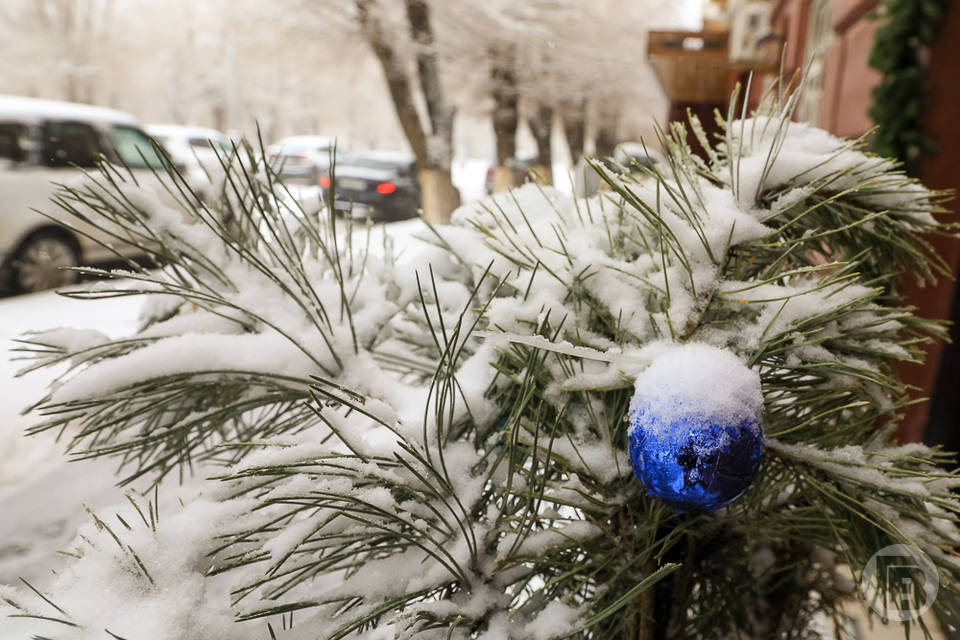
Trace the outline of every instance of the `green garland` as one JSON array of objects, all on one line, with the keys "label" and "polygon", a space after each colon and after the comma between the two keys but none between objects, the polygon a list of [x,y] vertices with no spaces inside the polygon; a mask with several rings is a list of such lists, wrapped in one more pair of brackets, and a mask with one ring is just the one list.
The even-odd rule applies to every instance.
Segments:
[{"label": "green garland", "polygon": [[950,0],[883,0],[881,15],[886,21],[877,31],[874,45],[869,58],[869,65],[883,74],[882,80],[872,91],[873,102],[868,113],[878,128],[872,144],[874,151],[882,155],[899,158],[910,176],[918,175],[920,158],[935,151],[935,142],[922,130],[921,119],[929,103],[929,91],[925,52],[932,42]]}]

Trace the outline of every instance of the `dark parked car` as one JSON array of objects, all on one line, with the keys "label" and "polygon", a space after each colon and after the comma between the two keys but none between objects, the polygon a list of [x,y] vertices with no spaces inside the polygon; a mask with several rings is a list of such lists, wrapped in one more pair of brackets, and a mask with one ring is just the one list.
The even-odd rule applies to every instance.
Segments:
[{"label": "dark parked car", "polygon": [[335,197],[335,209],[356,218],[370,217],[376,221],[396,221],[416,216],[421,205],[421,195],[417,168],[414,157],[408,154],[388,152],[367,152],[347,155],[338,158],[334,173],[335,184],[331,185],[330,176],[320,176],[319,183],[327,192]]}]

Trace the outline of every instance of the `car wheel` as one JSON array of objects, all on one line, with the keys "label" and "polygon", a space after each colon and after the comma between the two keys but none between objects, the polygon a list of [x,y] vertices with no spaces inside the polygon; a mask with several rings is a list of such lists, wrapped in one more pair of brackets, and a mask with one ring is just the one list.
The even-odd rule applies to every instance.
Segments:
[{"label": "car wheel", "polygon": [[78,278],[78,273],[64,268],[78,266],[80,256],[76,245],[67,237],[57,233],[41,232],[29,237],[17,251],[11,263],[13,287],[19,292],[30,293],[52,288],[67,286],[76,282]]}]

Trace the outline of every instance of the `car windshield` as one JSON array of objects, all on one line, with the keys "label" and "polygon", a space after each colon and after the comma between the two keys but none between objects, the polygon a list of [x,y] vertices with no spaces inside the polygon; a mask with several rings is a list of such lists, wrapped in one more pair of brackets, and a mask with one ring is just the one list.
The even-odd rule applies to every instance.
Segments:
[{"label": "car windshield", "polygon": [[126,126],[114,126],[111,131],[113,145],[121,161],[130,168],[144,168],[163,169],[163,164],[149,137],[138,129]]}]

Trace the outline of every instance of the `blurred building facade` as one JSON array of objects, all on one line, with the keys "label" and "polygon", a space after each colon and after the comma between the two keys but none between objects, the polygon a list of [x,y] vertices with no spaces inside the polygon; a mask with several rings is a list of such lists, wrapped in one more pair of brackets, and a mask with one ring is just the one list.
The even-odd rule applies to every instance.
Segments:
[{"label": "blurred building facade", "polygon": [[[796,120],[810,122],[838,136],[857,138],[874,127],[868,112],[872,101],[871,92],[882,76],[867,64],[881,20],[879,8],[883,0],[717,0],[706,3],[702,32],[651,32],[647,52],[670,103],[669,120],[685,119],[687,109],[702,117],[718,107],[724,112],[731,91],[738,81],[746,92],[749,83],[748,108],[757,107],[764,90],[781,74],[788,80],[796,73],[806,73],[804,92],[795,115]],[[955,280],[944,278],[935,286],[921,289],[908,277],[903,284],[910,302],[923,317],[954,321],[951,344],[932,343],[927,346],[927,359],[924,365],[905,365],[900,369],[905,382],[918,388],[916,397],[932,397],[932,401],[912,405],[899,429],[902,441],[925,440],[960,451],[960,331],[960,311],[955,291]],[[956,105],[960,103],[960,65],[960,3],[950,3],[929,54],[928,71],[931,101],[922,119],[923,129],[936,141],[937,151],[923,160],[920,180],[930,188],[957,190],[960,185],[960,119],[956,115]],[[960,261],[960,240],[939,237],[930,239],[956,275]],[[666,77],[680,68],[685,72],[672,78]],[[726,86],[719,89],[721,77]]]},{"label": "blurred building facade", "polygon": [[[771,3],[771,33],[782,39],[785,74],[808,69],[808,87],[796,115],[842,137],[857,137],[872,129],[873,123],[868,115],[873,87],[881,80],[880,74],[867,63],[882,19],[877,13],[882,0],[776,0]],[[954,321],[952,345],[930,343],[925,364],[901,366],[904,381],[918,388],[916,398],[931,397],[931,401],[912,405],[899,429],[902,441],[926,440],[956,450],[960,449],[960,430],[956,424],[960,411],[960,358],[957,346],[956,281],[944,278],[935,286],[920,289],[909,276],[903,283],[910,302],[921,316]],[[928,76],[931,93],[930,105],[922,119],[923,129],[936,141],[937,151],[923,160],[919,179],[930,188],[956,190],[960,184],[960,129],[955,106],[960,98],[960,70],[955,63],[960,57],[960,7],[951,2],[929,54]],[[960,261],[960,243],[955,239],[936,237],[930,239],[956,275]]]}]

